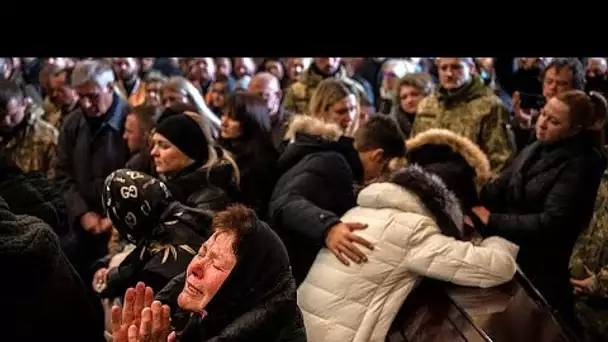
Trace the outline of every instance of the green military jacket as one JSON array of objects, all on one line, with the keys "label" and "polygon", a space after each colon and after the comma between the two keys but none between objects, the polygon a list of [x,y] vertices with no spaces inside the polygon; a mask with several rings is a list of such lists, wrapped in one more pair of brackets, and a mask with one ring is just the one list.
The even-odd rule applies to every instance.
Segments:
[{"label": "green military jacket", "polygon": [[432,128],[440,128],[450,130],[469,139],[478,145],[488,156],[493,174],[497,176],[509,160],[514,150],[513,142],[509,135],[507,126],[508,120],[508,110],[498,97],[488,88],[484,85],[482,80],[474,75],[471,83],[451,93],[442,88],[421,100],[412,126],[411,137]]},{"label": "green military jacket", "polygon": [[596,198],[594,214],[588,228],[579,237],[574,247],[570,262],[570,270],[573,278],[582,279],[590,278],[585,269],[585,267],[593,273],[594,278],[590,286],[591,294],[602,297],[608,297],[608,171],[606,171],[603,176]]},{"label": "green military jacket", "polygon": [[0,149],[19,167],[26,172],[39,171],[44,173],[50,178],[54,178],[58,157],[57,158],[58,130],[50,124],[42,119],[44,114],[42,108],[34,104],[29,104],[26,110],[26,115],[27,125],[19,132],[8,141],[4,142],[0,137]]},{"label": "green military jacket", "polygon": [[[300,75],[299,80],[288,87],[284,95],[282,105],[285,110],[298,114],[309,114],[308,105],[312,95],[321,81],[323,81],[326,77],[315,72],[312,68],[308,68],[308,70]],[[345,68],[341,67],[334,77],[341,79],[357,91],[357,95],[359,99],[363,98],[367,99],[367,95],[362,85],[348,77]]]}]

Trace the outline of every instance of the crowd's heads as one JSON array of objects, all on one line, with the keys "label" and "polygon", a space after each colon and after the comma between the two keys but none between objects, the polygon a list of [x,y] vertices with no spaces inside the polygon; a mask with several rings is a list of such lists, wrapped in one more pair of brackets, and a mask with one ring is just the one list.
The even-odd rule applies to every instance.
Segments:
[{"label": "crowd's heads", "polygon": [[216,115],[210,110],[201,94],[193,84],[182,76],[173,76],[163,86],[161,94],[162,102],[165,108],[169,108],[178,103],[187,103],[197,108],[197,112],[201,114],[205,119],[209,123],[210,127],[220,127],[220,122]]},{"label": "crowd's heads", "polygon": [[263,135],[268,135],[270,128],[270,122],[269,113],[264,100],[254,94],[246,92],[241,92],[233,95],[228,101],[224,112],[222,116],[222,124],[221,137],[229,139],[238,138],[240,137],[247,140],[252,140],[261,139]]},{"label": "crowd's heads", "polygon": [[372,117],[359,128],[355,135],[355,147],[357,150],[364,169],[364,180],[369,181],[389,172],[392,172],[405,165],[405,159],[406,149],[404,137],[394,120],[386,116],[380,115],[372,116]]},{"label": "crowd's heads", "polygon": [[112,58],[112,66],[116,76],[122,81],[126,82],[130,82],[134,80],[138,77],[140,67],[136,58],[130,57],[125,58]]},{"label": "crowd's heads", "polygon": [[155,57],[146,57],[142,58],[138,58],[140,72],[146,74],[151,71],[153,70],[156,59]]},{"label": "crowd's heads", "polygon": [[471,74],[474,67],[474,62],[472,58],[448,57],[442,57],[440,58],[436,58],[436,64],[438,69],[439,81],[442,87],[447,90],[456,90],[471,81]]},{"label": "crowd's heads", "polygon": [[399,103],[402,110],[407,113],[414,114],[417,112],[417,107],[421,99],[430,94],[434,90],[434,85],[431,76],[426,73],[411,73],[402,78],[399,82],[397,88],[397,94]]},{"label": "crowd's heads", "polygon": [[286,75],[291,82],[296,81],[299,76],[310,66],[311,62],[311,58],[305,57],[297,57],[295,58],[287,58],[287,71]]},{"label": "crowd's heads", "polygon": [[600,57],[592,57],[588,59],[586,71],[586,75],[588,78],[593,77],[601,77],[605,76],[608,71],[608,64],[606,58]]},{"label": "crowd's heads", "polygon": [[267,72],[275,76],[279,81],[283,80],[285,73],[285,68],[281,59],[279,58],[265,58],[261,63],[258,69],[258,72]]},{"label": "crowd's heads", "polygon": [[126,142],[129,149],[132,153],[138,152],[145,146],[151,132],[155,125],[155,120],[159,115],[160,107],[152,105],[141,105],[133,108],[126,118],[125,123],[125,129],[123,135],[123,137]]},{"label": "crowd's heads", "polygon": [[261,72],[253,76],[248,86],[248,91],[262,98],[265,102],[270,115],[272,117],[279,113],[282,95],[281,87],[278,79],[272,74],[268,72]]},{"label": "crowd's heads", "polygon": [[315,57],[314,62],[317,68],[324,74],[329,75],[336,73],[339,69],[341,65],[341,57],[331,57],[325,58],[319,57]]},{"label": "crowd's heads", "polygon": [[210,90],[210,103],[211,107],[216,108],[223,108],[225,104],[227,98],[230,94],[232,90],[230,88],[229,77],[222,75],[218,75],[215,80],[212,84]]},{"label": "crowd's heads", "polygon": [[357,118],[359,110],[359,104],[357,96],[353,90],[342,80],[331,78],[321,81],[313,93],[309,105],[309,114],[313,116],[322,118],[325,121],[338,124],[340,128],[346,131],[353,120]]},{"label": "crowd's heads", "polygon": [[63,110],[67,110],[73,107],[78,100],[78,96],[75,90],[70,85],[71,69],[52,64],[44,66],[40,74],[40,81],[43,88],[48,95],[51,102],[55,105]]},{"label": "crowd's heads", "polygon": [[582,64],[578,58],[555,58],[545,67],[543,78],[543,95],[547,101],[560,93],[570,90],[579,90],[583,91],[585,88],[585,71]]},{"label": "crowd's heads", "polygon": [[116,170],[106,178],[102,195],[102,201],[107,217],[111,219],[113,225],[121,235],[132,243],[138,243],[141,239],[151,235],[155,228],[159,226],[161,216],[169,204],[173,201],[172,196],[165,184],[151,176],[140,172],[126,169]]},{"label": "crowd's heads", "polygon": [[587,94],[582,91],[576,90],[569,90],[558,94],[549,100],[541,112],[536,125],[536,135],[538,140],[548,143],[559,141],[565,139],[585,130],[598,130],[602,127],[607,115],[607,106],[605,97],[597,92],[591,92]]},{"label": "crowd's heads", "polygon": [[12,132],[14,129],[24,121],[26,114],[26,107],[25,96],[21,88],[13,82],[6,80],[0,80],[0,134]]},{"label": "crowd's heads", "polygon": [[405,76],[410,73],[414,73],[416,70],[416,66],[411,62],[407,60],[401,59],[389,59],[383,64],[382,69],[382,87],[385,91],[392,92],[396,90],[399,79],[403,78]]},{"label": "crowd's heads", "polygon": [[115,81],[114,74],[111,68],[106,62],[97,60],[85,60],[77,63],[73,70],[71,77],[71,84],[78,95],[80,105],[85,114],[91,117],[98,117],[106,113],[112,104],[114,92],[114,83]]}]

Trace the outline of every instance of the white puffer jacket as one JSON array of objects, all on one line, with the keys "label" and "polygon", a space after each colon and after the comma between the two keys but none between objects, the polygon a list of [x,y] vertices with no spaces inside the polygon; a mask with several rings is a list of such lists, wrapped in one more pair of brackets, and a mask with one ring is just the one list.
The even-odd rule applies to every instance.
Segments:
[{"label": "white puffer jacket", "polygon": [[[488,287],[499,285],[511,280],[516,271],[517,246],[499,237],[486,238],[479,246],[443,234],[436,222],[453,222],[456,229],[462,229],[462,212],[454,196],[439,179],[416,166],[410,166],[401,171],[403,178],[398,182],[372,184],[361,191],[358,197],[358,206],[352,209],[342,217],[342,222],[357,222],[368,224],[367,228],[356,233],[374,244],[374,251],[359,246],[368,256],[368,263],[345,266],[326,248],[320,251],[312,268],[298,290],[298,302],[303,312],[308,338],[311,342],[383,341],[394,318],[406,298],[416,285],[420,278],[426,276],[467,286]],[[437,201],[434,206],[428,206],[429,201]],[[422,191],[426,203],[418,196]],[[430,207],[442,209],[431,212]]]}]

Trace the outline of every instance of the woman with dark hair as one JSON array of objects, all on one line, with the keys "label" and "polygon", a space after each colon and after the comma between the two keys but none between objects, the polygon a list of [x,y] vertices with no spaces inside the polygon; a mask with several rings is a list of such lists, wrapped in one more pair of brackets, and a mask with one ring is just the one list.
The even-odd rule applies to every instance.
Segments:
[{"label": "woman with dark hair", "polygon": [[357,263],[365,262],[365,255],[353,242],[368,247],[372,246],[366,241],[353,234],[353,229],[361,229],[365,227],[357,223],[341,221],[340,216],[356,205],[355,185],[371,181],[382,174],[396,169],[404,165],[405,145],[403,136],[392,119],[382,116],[374,116],[360,128],[354,140],[343,135],[343,131],[336,123],[328,123],[322,119],[309,116],[295,116],[287,132],[288,145],[278,161],[278,169],[283,173],[277,181],[269,206],[269,219],[283,240],[289,253],[297,285],[303,281],[319,249],[325,245],[345,264],[349,263],[347,258]]},{"label": "woman with dark hair", "polygon": [[[160,301],[151,302],[152,289],[145,289],[144,284],[138,284],[136,289],[127,289],[123,314],[116,305],[113,309],[113,324],[116,332],[114,342],[132,341],[149,334],[150,342],[178,341],[183,342],[220,341],[233,342],[240,341],[303,342],[307,340],[296,298],[296,287],[285,248],[278,237],[266,224],[259,220],[251,209],[241,205],[231,205],[226,210],[219,213],[213,219],[213,234],[202,246],[183,274],[175,278],[157,297]],[[186,317],[185,327],[173,318],[170,322],[170,308],[166,301],[165,293],[177,294],[178,316]],[[171,326],[177,329],[169,335]],[[141,316],[134,311],[141,310]],[[138,322],[134,317],[142,317]]]},{"label": "woman with dark hair", "polygon": [[598,93],[592,92],[588,95],[581,91],[575,90],[560,93],[550,99],[542,110],[536,124],[536,141],[524,149],[507,169],[494,182],[485,185],[480,197],[483,206],[473,208],[482,236],[499,235],[521,246],[517,261],[521,269],[550,304],[566,322],[576,328],[576,321],[573,311],[573,293],[568,266],[571,252],[579,234],[589,225],[600,181],[607,164],[603,143],[603,133],[598,128],[598,122],[603,122],[607,114],[606,100]]},{"label": "woman with dark hair", "polygon": [[179,114],[173,114],[163,119],[157,124],[156,129],[152,137],[152,146],[151,155],[154,160],[155,169],[159,176],[167,185],[176,200],[190,207],[207,210],[214,212],[223,209],[238,196],[238,186],[240,179],[240,175],[237,165],[227,151],[216,144],[202,118],[198,113],[187,112]]},{"label": "woman with dark hair", "polygon": [[228,101],[224,112],[221,118],[222,122],[220,138],[218,140],[219,145],[232,153],[239,168],[241,178],[240,185],[241,194],[240,201],[254,209],[259,217],[265,217],[268,203],[277,178],[276,165],[278,154],[272,142],[271,128],[269,114],[265,101],[256,95],[244,92],[234,94]]}]

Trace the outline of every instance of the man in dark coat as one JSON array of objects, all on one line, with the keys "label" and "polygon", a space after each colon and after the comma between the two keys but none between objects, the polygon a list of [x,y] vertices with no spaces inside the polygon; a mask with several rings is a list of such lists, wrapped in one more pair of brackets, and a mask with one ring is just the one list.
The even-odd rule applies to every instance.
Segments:
[{"label": "man in dark coat", "polygon": [[104,341],[102,319],[96,315],[83,283],[60,249],[58,239],[46,223],[32,216],[16,215],[10,211],[4,199],[0,196],[0,267],[7,277],[0,284],[0,299],[5,313],[2,320],[2,341],[71,341],[75,342],[90,341]]},{"label": "man in dark coat", "polygon": [[111,226],[110,220],[102,217],[101,192],[105,178],[114,170],[124,167],[128,159],[128,149],[123,137],[125,118],[130,107],[114,90],[114,75],[111,68],[101,61],[87,60],[78,63],[73,70],[71,82],[79,96],[80,106],[65,119],[60,134],[59,140],[57,173],[56,177],[68,207],[71,222],[73,222],[82,254],[76,267],[86,283],[90,283],[92,276],[89,267],[93,261],[107,254],[108,233]]}]

